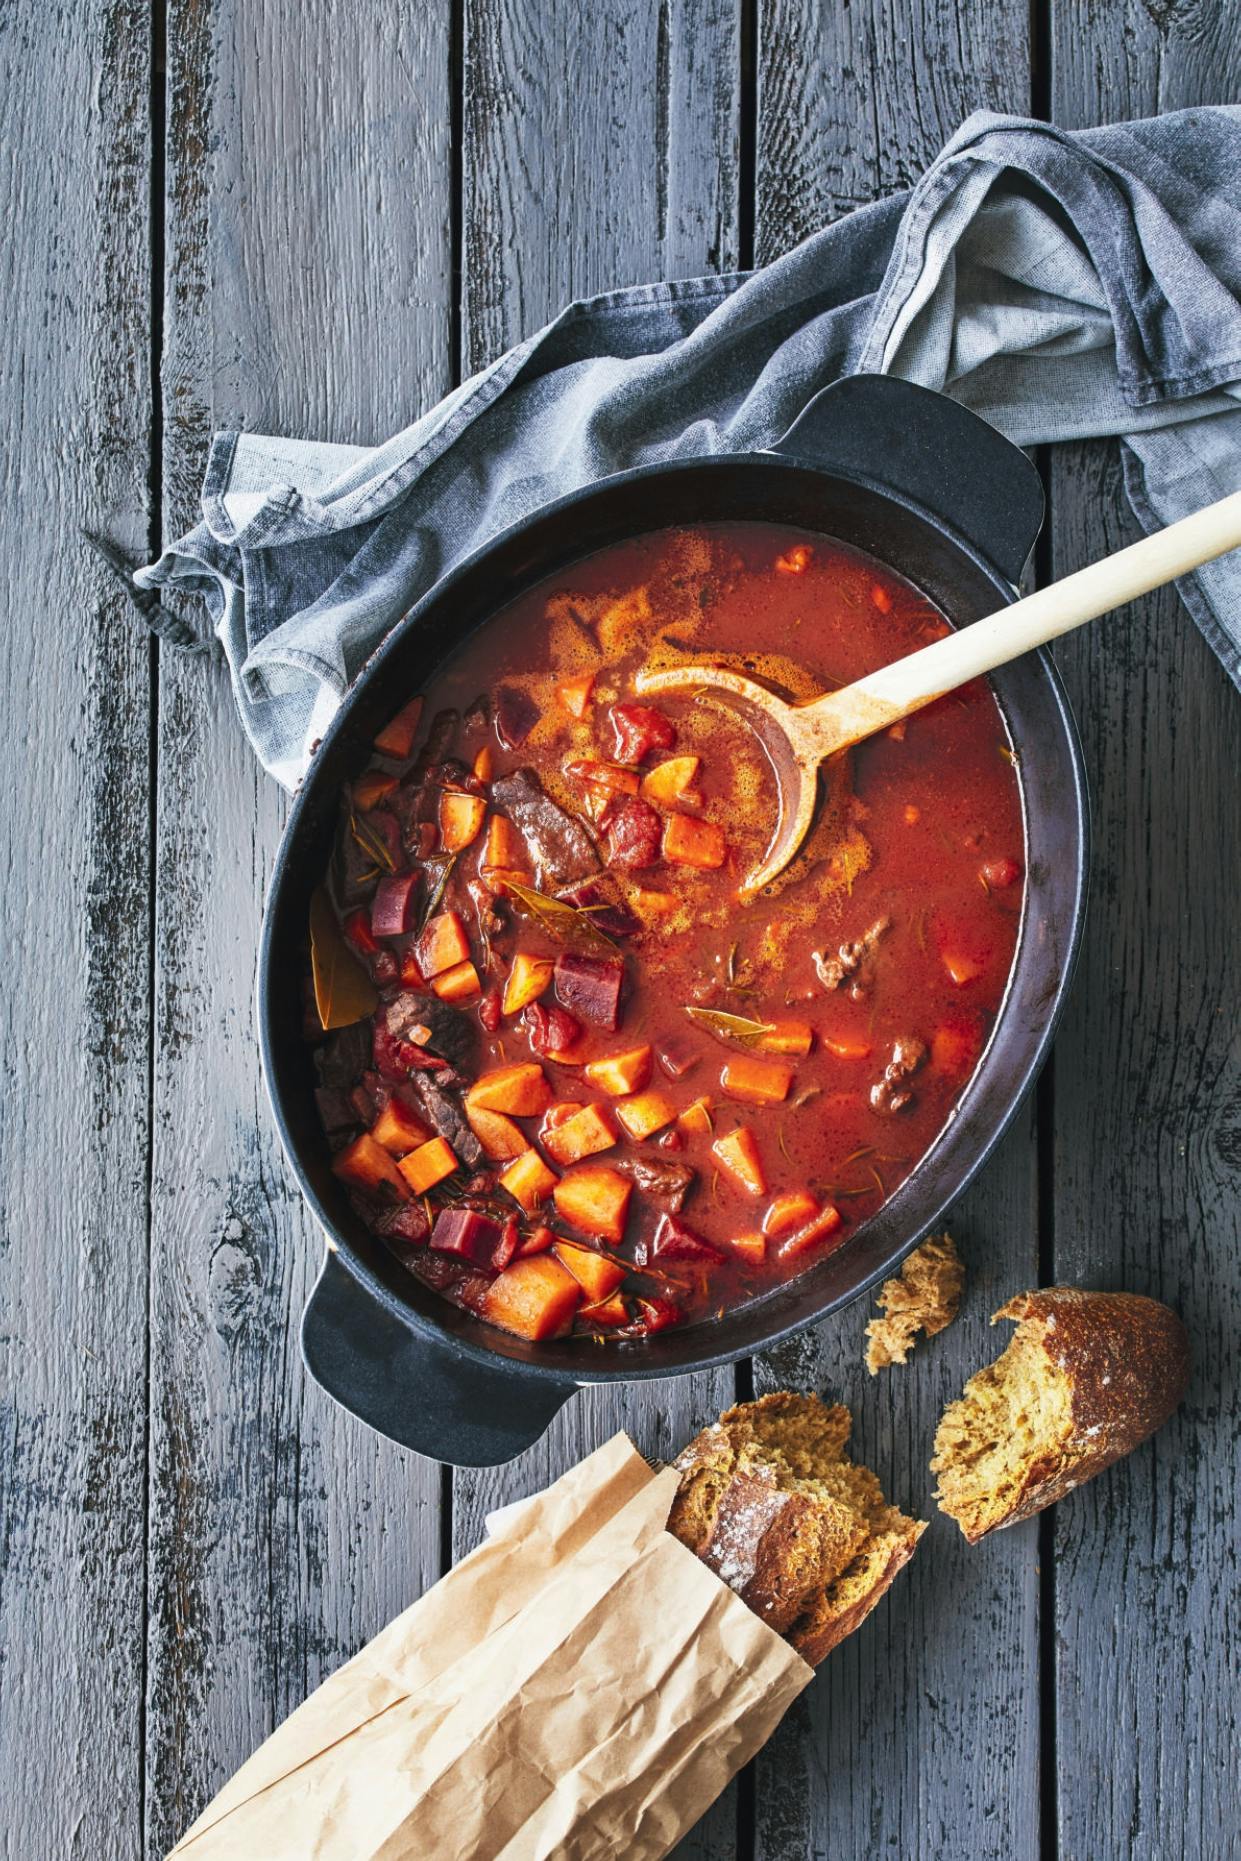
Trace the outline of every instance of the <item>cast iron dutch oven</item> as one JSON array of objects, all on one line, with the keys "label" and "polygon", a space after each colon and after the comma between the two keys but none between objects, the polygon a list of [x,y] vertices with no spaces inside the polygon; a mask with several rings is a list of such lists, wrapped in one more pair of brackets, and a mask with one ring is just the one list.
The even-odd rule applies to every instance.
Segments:
[{"label": "cast iron dutch oven", "polygon": [[1080,750],[1065,695],[1050,660],[1041,652],[1004,667],[992,680],[1019,758],[1027,841],[1027,889],[1014,969],[993,1037],[957,1110],[918,1169],[844,1247],[790,1283],[721,1318],[608,1350],[584,1340],[528,1344],[457,1310],[406,1272],[358,1220],[332,1175],[314,1104],[311,1050],[302,1037],[302,974],[310,897],[328,862],[341,786],[364,767],[376,732],[462,638],[518,592],[607,543],[666,526],[727,519],[768,520],[819,531],[869,552],[904,575],[959,625],[1011,601],[1043,518],[1040,478],[1024,455],[990,427],[945,397],[886,377],[851,377],[822,391],[771,451],[690,460],[622,473],[547,506],[473,555],[402,620],[364,670],[325,737],[294,805],[275,867],[260,950],[259,1007],[263,1061],[279,1131],[302,1190],[329,1237],[329,1252],[304,1318],[303,1353],[313,1375],[336,1399],[379,1431],[428,1456],[465,1465],[497,1465],[533,1443],[579,1384],[669,1376],[738,1359],[832,1313],[891,1272],[959,1196],[997,1144],[1046,1052],[1069,979],[1084,914],[1088,819]]}]

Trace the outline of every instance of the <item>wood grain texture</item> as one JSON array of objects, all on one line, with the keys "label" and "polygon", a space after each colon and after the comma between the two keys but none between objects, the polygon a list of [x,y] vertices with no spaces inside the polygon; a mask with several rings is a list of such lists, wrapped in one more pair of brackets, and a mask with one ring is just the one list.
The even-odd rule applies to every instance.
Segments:
[{"label": "wood grain texture", "polygon": [[[439,1575],[439,1469],[371,1435],[306,1379],[298,1353],[299,1320],[323,1247],[284,1165],[260,1081],[252,1008],[261,906],[283,816],[282,801],[241,735],[224,675],[166,656],[160,675],[151,1353],[152,1511],[148,1765],[149,1853],[161,1854],[224,1779],[303,1695]],[[166,536],[193,520],[209,430],[230,423],[281,433],[368,441],[399,426],[449,386],[451,229],[448,5],[381,4],[345,14],[327,4],[201,7],[186,0],[169,15],[166,337],[163,372]]]},{"label": "wood grain texture", "polygon": [[[756,1854],[763,1861],[867,1853],[1029,1857],[1038,1853],[1039,1688],[1036,1535],[1030,1527],[1006,1534],[979,1559],[931,1505],[928,1463],[937,1415],[973,1369],[994,1353],[986,1321],[1003,1298],[1036,1282],[1038,1255],[1037,1147],[1033,1107],[1029,1107],[951,1222],[971,1268],[963,1314],[948,1332],[916,1352],[910,1366],[867,1378],[862,1363],[868,1305],[855,1306],[792,1345],[755,1359],[755,1388],[812,1387],[854,1409],[857,1453],[878,1472],[892,1498],[933,1523],[912,1564],[861,1630],[833,1656],[755,1764]],[[836,8],[808,0],[762,0],[759,9],[756,240],[759,257],[768,260],[840,212],[912,183],[973,108],[1029,109],[1030,11],[1010,0],[910,7],[871,0]]]},{"label": "wood grain texture", "polygon": [[140,1854],[149,1020],[148,952],[150,647],[127,607],[76,536],[80,522],[106,530],[136,552],[144,549],[149,444],[148,9],[118,1],[80,5],[60,18],[52,46],[43,9],[27,0],[0,18],[0,200],[6,231],[0,258],[0,458],[4,480],[5,544],[0,560],[0,751],[4,765],[0,844],[5,1090],[0,1142],[0,1251],[4,1272],[0,1346],[0,1851],[18,1861],[56,1861],[103,1852],[125,1861]]},{"label": "wood grain texture", "polygon": [[[1241,1503],[1234,1467],[1241,1414],[1235,1343],[1241,1318],[1241,985],[1237,957],[1235,875],[1241,862],[1241,719],[1236,694],[1173,594],[1163,591],[1086,631],[1058,651],[1086,746],[1095,842],[1091,913],[1078,984],[1057,1048],[1055,1091],[1055,1252],[1058,1277],[1163,1297],[1184,1317],[1196,1362],[1187,1403],[1151,1443],[1057,1508],[1055,1519],[1058,1829],[1063,1861],[1102,1855],[1178,1861],[1235,1851],[1240,1650],[1237,1564]],[[1066,128],[1241,97],[1241,51],[1230,9],[1189,3],[1152,7],[1052,5],[1053,111]],[[1114,446],[1058,448],[1051,480],[1056,573],[1065,573],[1139,533],[1127,509]]]},{"label": "wood grain texture", "polygon": [[[566,301],[628,283],[736,266],[738,246],[738,8],[731,0],[666,0],[659,6],[614,0],[583,8],[569,0],[466,0],[464,75],[462,347],[468,368],[478,367],[556,313]],[[457,1558],[479,1541],[486,1512],[551,1480],[621,1427],[651,1456],[665,1459],[734,1398],[734,1376],[728,1370],[665,1382],[583,1390],[561,1413],[543,1441],[506,1468],[454,1474],[453,1553]],[[735,1852],[736,1802],[731,1788],[679,1850],[681,1861],[726,1861]]]}]

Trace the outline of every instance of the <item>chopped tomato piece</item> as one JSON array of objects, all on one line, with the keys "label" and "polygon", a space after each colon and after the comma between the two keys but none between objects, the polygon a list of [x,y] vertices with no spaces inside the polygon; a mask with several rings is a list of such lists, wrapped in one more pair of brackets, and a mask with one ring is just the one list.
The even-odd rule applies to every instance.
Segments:
[{"label": "chopped tomato piece", "polygon": [[575,1277],[592,1303],[607,1299],[625,1279],[625,1269],[613,1259],[583,1247],[561,1241],[554,1245],[553,1252],[557,1258]]},{"label": "chopped tomato piece", "polygon": [[392,1191],[399,1199],[407,1199],[409,1191],[406,1181],[389,1152],[370,1133],[363,1133],[335,1155],[332,1162],[333,1172],[344,1181],[365,1192],[373,1194],[384,1189]]},{"label": "chopped tomato piece", "polygon": [[677,1115],[677,1106],[665,1094],[656,1089],[643,1091],[617,1102],[615,1109],[617,1117],[629,1136],[636,1141],[641,1141],[672,1123]]},{"label": "chopped tomato piece", "polygon": [[417,696],[401,709],[375,738],[375,748],[383,754],[402,761],[411,754],[421,718],[424,702],[422,696]]},{"label": "chopped tomato piece", "polygon": [[515,954],[505,985],[502,1001],[502,1010],[505,1015],[517,1014],[538,998],[551,983],[555,962],[549,958],[535,957],[520,951]]},{"label": "chopped tomato piece", "polygon": [[377,770],[368,770],[352,784],[352,797],[355,809],[359,812],[366,813],[377,807],[397,786],[398,779],[395,775]]},{"label": "chopped tomato piece", "polygon": [[466,1103],[466,1118],[489,1159],[506,1162],[522,1155],[530,1147],[528,1139],[517,1124],[506,1114]]},{"label": "chopped tomato piece", "polygon": [[717,869],[723,865],[726,855],[726,840],[723,829],[716,823],[675,814],[666,818],[663,825],[662,852],[665,860],[704,870]]},{"label": "chopped tomato piece", "polygon": [[648,1044],[597,1059],[586,1064],[583,1077],[594,1087],[613,1097],[625,1096],[642,1090],[649,1082],[652,1069],[652,1047]]},{"label": "chopped tomato piece", "polygon": [[675,1302],[666,1298],[638,1299],[637,1304],[639,1315],[632,1328],[636,1334],[649,1335],[684,1322],[685,1314]]},{"label": "chopped tomato piece", "polygon": [[672,749],[676,741],[675,727],[665,715],[655,708],[638,704],[623,703],[610,706],[607,716],[614,734],[613,758],[620,763],[638,764],[654,749]]},{"label": "chopped tomato piece", "polygon": [[635,795],[609,805],[600,820],[606,842],[608,866],[632,870],[642,869],[657,864],[661,856],[662,823],[659,815],[650,803]]},{"label": "chopped tomato piece", "polygon": [[560,683],[556,687],[556,697],[565,710],[574,717],[580,719],[584,717],[590,705],[596,674],[590,671]]},{"label": "chopped tomato piece", "polygon": [[347,914],[342,923],[342,930],[346,938],[358,954],[366,960],[380,953],[380,946],[372,931],[368,914],[364,909],[359,909]]},{"label": "chopped tomato piece", "polygon": [[532,1214],[554,1190],[558,1179],[555,1173],[534,1148],[530,1147],[500,1174],[499,1183],[518,1203],[527,1214]]},{"label": "chopped tomato piece", "polygon": [[494,986],[484,993],[478,1004],[478,1016],[480,1023],[488,1034],[498,1033],[502,1019],[502,1009],[500,991]]},{"label": "chopped tomato piece", "polygon": [[988,889],[1005,889],[1013,885],[1021,878],[1023,869],[1020,863],[1010,857],[1006,856],[985,862],[981,868],[981,876]]},{"label": "chopped tomato piece", "polygon": [[766,1193],[767,1183],[756,1138],[750,1128],[744,1126],[716,1140],[712,1147],[712,1154],[731,1181],[746,1193],[757,1197]]},{"label": "chopped tomato piece", "polygon": [[482,983],[473,961],[466,960],[435,976],[432,981],[432,989],[440,999],[452,1002],[470,999],[482,993]]},{"label": "chopped tomato piece", "polygon": [[453,909],[432,917],[418,938],[414,947],[417,964],[424,977],[430,979],[467,960],[470,955],[469,943],[459,914]]},{"label": "chopped tomato piece", "polygon": [[524,1010],[522,1018],[532,1050],[546,1057],[565,1063],[565,1056],[571,1055],[582,1033],[582,1024],[575,1016],[560,1006],[549,1007],[540,1002],[534,1002]]},{"label": "chopped tomato piece", "polygon": [[556,1237],[553,1231],[544,1225],[537,1225],[518,1243],[518,1258],[549,1251],[554,1244]]},{"label": "chopped tomato piece", "polygon": [[807,1190],[795,1190],[776,1196],[771,1203],[763,1220],[763,1231],[768,1236],[777,1237],[790,1232],[807,1222],[818,1213],[819,1203]]},{"label": "chopped tomato piece", "polygon": [[558,1336],[568,1329],[583,1296],[577,1280],[549,1252],[515,1260],[489,1286],[482,1300],[481,1315],[486,1321],[519,1336],[538,1342]]},{"label": "chopped tomato piece", "polygon": [[641,779],[640,795],[649,803],[666,808],[672,808],[678,799],[694,784],[702,760],[696,755],[684,755],[663,760]]},{"label": "chopped tomato piece", "polygon": [[544,1147],[556,1163],[567,1165],[613,1147],[618,1142],[616,1130],[607,1112],[600,1106],[591,1104],[583,1107],[543,1136]]},{"label": "chopped tomato piece", "polygon": [[447,852],[458,852],[472,843],[481,830],[486,812],[486,802],[482,797],[445,789],[440,795],[438,814],[441,843]]},{"label": "chopped tomato piece", "polygon": [[493,1252],[490,1263],[493,1271],[502,1272],[518,1254],[520,1239],[520,1226],[516,1217],[510,1217],[503,1225],[500,1239]]},{"label": "chopped tomato piece", "polygon": [[557,1183],[554,1192],[555,1207],[563,1219],[581,1232],[618,1245],[622,1239],[632,1188],[629,1179],[607,1165],[587,1163],[577,1167]]},{"label": "chopped tomato piece", "polygon": [[372,1128],[371,1137],[393,1156],[399,1158],[431,1138],[434,1132],[402,1100],[394,1096],[387,1103]]},{"label": "chopped tomato piece", "polygon": [[512,1117],[539,1116],[551,1101],[551,1091],[541,1067],[537,1062],[518,1062],[485,1072],[466,1093],[467,1104],[506,1113]]},{"label": "chopped tomato piece", "polygon": [[780,1103],[786,1098],[792,1082],[794,1069],[783,1062],[759,1059],[747,1054],[741,1054],[726,1060],[721,1073],[721,1086],[728,1096],[743,1102],[761,1105]]},{"label": "chopped tomato piece", "polygon": [[445,1138],[437,1136],[405,1157],[398,1166],[410,1189],[416,1194],[424,1193],[453,1173],[459,1167],[458,1158]]}]

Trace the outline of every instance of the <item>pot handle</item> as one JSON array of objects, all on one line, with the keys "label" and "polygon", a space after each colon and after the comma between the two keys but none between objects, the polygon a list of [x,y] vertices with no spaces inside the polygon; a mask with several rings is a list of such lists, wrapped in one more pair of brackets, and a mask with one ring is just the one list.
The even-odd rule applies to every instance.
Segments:
[{"label": "pot handle", "polygon": [[320,1276],[304,1311],[301,1339],[303,1359],[312,1376],[332,1398],[378,1432],[426,1457],[460,1466],[491,1466],[506,1462],[536,1442],[577,1387],[572,1381],[555,1381],[520,1369],[483,1366],[412,1330],[374,1301],[329,1247]]},{"label": "pot handle", "polygon": [[1044,519],[1044,495],[1038,471],[1022,451],[987,422],[945,395],[895,377],[866,374],[844,377],[818,392],[773,449],[849,478],[867,480],[914,503],[966,540],[1012,585],[1018,584]]}]

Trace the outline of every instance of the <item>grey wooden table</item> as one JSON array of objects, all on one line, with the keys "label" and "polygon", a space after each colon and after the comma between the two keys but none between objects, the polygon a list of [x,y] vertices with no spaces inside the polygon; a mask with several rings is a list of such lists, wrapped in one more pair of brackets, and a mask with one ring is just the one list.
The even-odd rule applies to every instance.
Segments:
[{"label": "grey wooden table", "polygon": [[[450,1473],[367,1434],[305,1379],[296,1334],[321,1247],[283,1165],[260,1086],[252,1013],[256,933],[284,803],[243,742],[222,672],[155,648],[74,536],[85,521],[145,554],[193,517],[208,432],[222,424],[370,442],[401,425],[568,298],[622,282],[762,261],[839,212],[911,181],[970,108],[1030,111],[1072,126],[1241,96],[1241,40],[1222,0],[313,0],[11,0],[0,15],[4,729],[4,1016],[0,1840],[12,1861],[161,1855],[229,1772],[318,1681],[477,1540],[488,1508],[543,1481],[620,1425],[662,1454],[736,1393],[791,1383],[838,1393],[855,1406],[859,1443],[899,1500],[927,1512],[929,1438],[939,1407],[998,1342],[986,1318],[1014,1290],[1053,1277],[1151,1291],[1180,1307],[1197,1346],[1190,1399],[1153,1445],[1046,1517],[971,1552],[938,1514],[914,1566],[682,1851],[693,1857],[1214,1857],[1237,1853],[1237,1332],[1241,1098],[1237,878],[1241,865],[1241,703],[1172,596],[1149,600],[1061,652],[1091,765],[1096,848],[1092,913],[1071,1007],[1039,1091],[954,1223],[973,1270],[964,1317],[904,1374],[859,1375],[860,1309],[733,1373],[581,1395],[525,1459],[493,1473]],[[1038,568],[1060,574],[1131,535],[1113,451],[1082,444],[1046,457],[1051,517]]]}]

